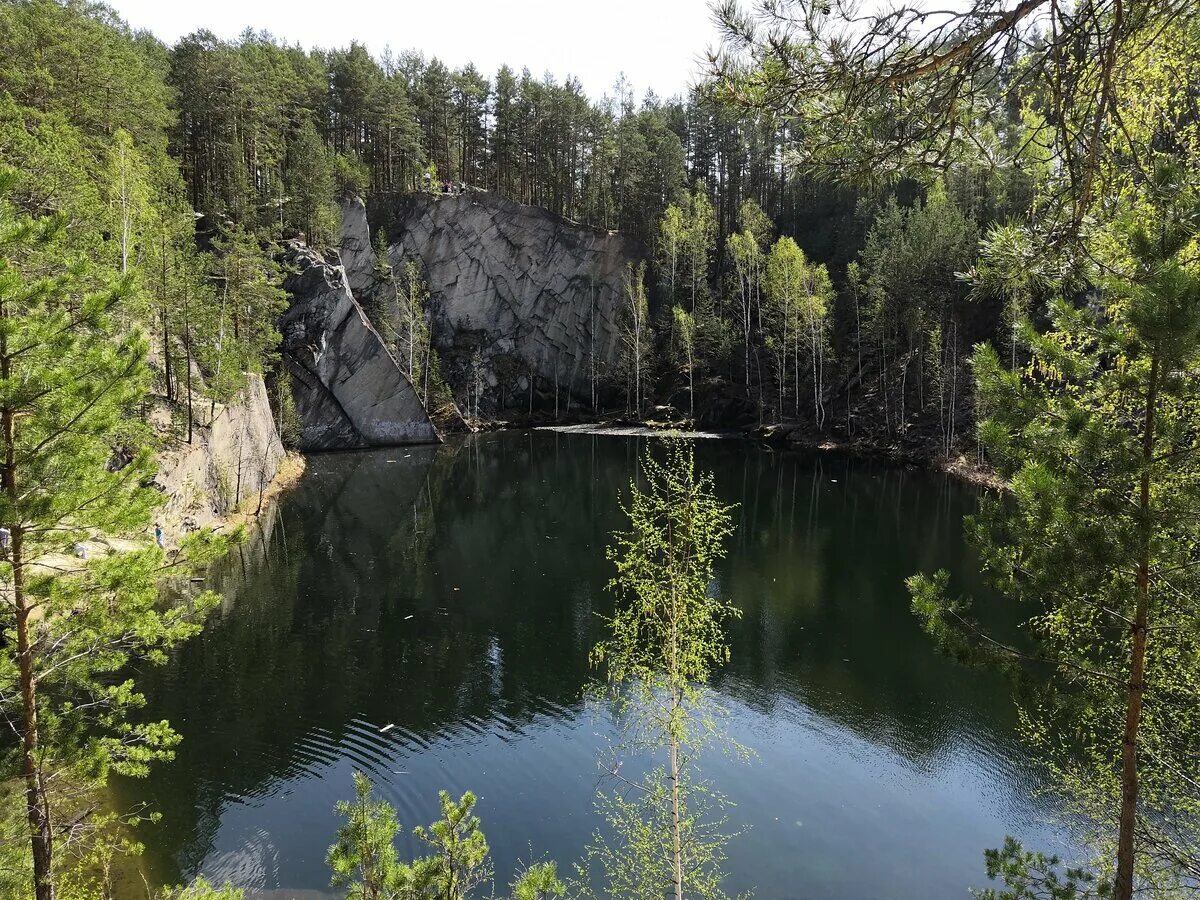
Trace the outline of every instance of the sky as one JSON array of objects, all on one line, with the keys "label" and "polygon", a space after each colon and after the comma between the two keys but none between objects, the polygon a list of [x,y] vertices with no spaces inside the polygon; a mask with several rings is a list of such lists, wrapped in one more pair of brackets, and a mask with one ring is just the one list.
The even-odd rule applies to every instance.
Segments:
[{"label": "sky", "polygon": [[176,0],[107,0],[132,27],[148,29],[166,43],[203,27],[223,38],[234,38],[248,27],[306,47],[339,47],[357,39],[376,55],[389,45],[395,52],[414,49],[456,68],[471,62],[489,77],[505,62],[518,71],[527,66],[536,78],[550,71],[561,83],[569,74],[578,77],[586,92],[596,100],[607,93],[623,71],[640,100],[648,88],[665,98],[682,92],[695,80],[705,49],[717,41],[706,0],[469,0],[338,0],[334,3],[290,0],[205,0],[199,3]]}]

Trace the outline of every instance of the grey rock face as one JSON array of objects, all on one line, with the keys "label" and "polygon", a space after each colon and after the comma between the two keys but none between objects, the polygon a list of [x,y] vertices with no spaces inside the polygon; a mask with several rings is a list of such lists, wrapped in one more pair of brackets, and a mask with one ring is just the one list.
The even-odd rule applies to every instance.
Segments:
[{"label": "grey rock face", "polygon": [[[292,296],[292,305],[279,319],[283,360],[293,378],[294,394],[301,423],[300,445],[303,450],[348,449],[441,441],[414,389],[354,297],[343,266],[331,263],[301,243],[291,242],[286,249],[285,263],[293,272],[283,284]],[[355,257],[356,271],[362,271],[362,255]]]},{"label": "grey rock face", "polygon": [[396,286],[390,272],[380,271],[368,221],[366,205],[358,197],[347,197],[342,204],[342,220],[338,254],[346,274],[346,278],[355,299],[364,309],[377,308],[393,320],[399,317]]},{"label": "grey rock face", "polygon": [[[643,248],[625,236],[582,226],[537,208],[521,205],[492,194],[471,192],[452,196],[413,194],[373,201],[369,211],[372,226],[386,230],[391,265],[397,269],[407,259],[420,260],[431,294],[433,340],[441,358],[442,372],[459,401],[467,401],[484,416],[526,411],[534,398],[542,410],[558,401],[590,407],[594,383],[602,380],[617,358],[626,266],[644,256]],[[342,247],[356,261],[346,269],[369,290],[360,246],[372,246],[360,212],[352,200],[344,210]]]}]

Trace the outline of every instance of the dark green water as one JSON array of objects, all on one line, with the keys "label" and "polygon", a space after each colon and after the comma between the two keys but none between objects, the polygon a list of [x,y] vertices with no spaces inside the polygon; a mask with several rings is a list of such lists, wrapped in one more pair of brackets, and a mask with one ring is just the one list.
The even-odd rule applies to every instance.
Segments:
[{"label": "dark green water", "polygon": [[[611,735],[608,720],[583,701],[600,613],[610,608],[604,545],[622,521],[617,499],[635,472],[642,439],[512,432],[481,436],[453,446],[313,457],[301,484],[283,500],[266,529],[224,566],[217,579],[227,599],[201,635],[163,668],[146,673],[151,718],[167,717],[185,736],[177,758],[146,782],[117,786],[129,798],[148,798],[165,819],[143,833],[153,874],[164,881],[202,874],[279,897],[328,887],[324,853],[336,829],[334,802],[350,795],[352,770],[367,771],[408,830],[435,817],[437,790],[475,791],[501,886],[520,860],[545,855],[570,868],[596,825],[597,754]],[[719,573],[720,589],[745,612],[732,629],[732,661],[716,682],[729,707],[731,735],[758,753],[749,764],[717,755],[704,771],[734,802],[732,826],[751,826],[730,845],[728,888],[767,897],[846,898],[967,897],[967,886],[984,884],[981,852],[1011,833],[1047,850],[1061,850],[1070,833],[1050,801],[1036,799],[1037,773],[1014,735],[1015,717],[1006,686],[995,676],[963,669],[937,656],[911,616],[902,578],[919,569],[975,570],[959,524],[975,504],[975,491],[941,476],[866,463],[765,451],[744,443],[709,441],[699,445],[699,463],[715,472],[721,498],[737,505],[738,529]],[[961,576],[960,589],[980,588]]]}]

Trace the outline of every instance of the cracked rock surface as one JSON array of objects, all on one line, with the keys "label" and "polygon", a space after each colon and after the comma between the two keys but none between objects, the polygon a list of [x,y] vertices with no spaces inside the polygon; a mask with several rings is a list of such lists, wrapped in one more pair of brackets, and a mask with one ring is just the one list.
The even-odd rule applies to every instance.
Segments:
[{"label": "cracked rock surface", "polygon": [[441,360],[442,373],[456,397],[484,416],[498,416],[559,403],[591,404],[594,384],[602,381],[617,359],[626,266],[645,256],[642,246],[623,235],[583,226],[535,207],[524,206],[484,191],[454,195],[411,194],[374,199],[367,210],[355,199],[343,206],[342,250],[349,281],[385,309],[395,305],[395,287],[377,276],[368,223],[385,231],[391,265],[397,272],[407,259],[419,260],[429,287],[433,340]]},{"label": "cracked rock surface", "polygon": [[300,421],[300,446],[302,450],[350,449],[441,441],[416,392],[357,302],[342,266],[331,262],[298,241],[287,244],[284,260],[291,273],[283,283],[293,301],[278,322],[283,362],[292,376],[293,392]]}]

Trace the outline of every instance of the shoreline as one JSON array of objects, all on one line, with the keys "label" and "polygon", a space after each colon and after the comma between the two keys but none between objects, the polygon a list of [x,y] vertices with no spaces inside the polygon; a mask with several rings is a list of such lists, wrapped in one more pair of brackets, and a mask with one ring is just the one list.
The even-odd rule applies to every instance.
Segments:
[{"label": "shoreline", "polygon": [[209,526],[215,531],[230,530],[256,523],[261,514],[297,483],[307,468],[307,456],[297,451],[288,451],[280,463],[276,476],[263,490],[249,496],[235,509]]},{"label": "shoreline", "polygon": [[768,426],[750,432],[751,436],[769,446],[813,452],[844,454],[853,458],[879,460],[898,465],[912,466],[942,473],[968,484],[1003,493],[1010,489],[1008,483],[991,469],[977,464],[961,453],[950,458],[916,451],[907,451],[893,445],[883,445],[869,441],[845,441],[813,434],[785,426]]},{"label": "shoreline", "polygon": [[942,473],[967,484],[1002,493],[1010,490],[1009,484],[991,468],[977,464],[965,454],[945,457],[870,441],[843,440],[832,436],[811,433],[798,426],[780,425],[752,426],[730,430],[690,428],[687,423],[644,420],[613,419],[565,424],[520,424],[512,422],[490,422],[488,426],[474,429],[473,433],[509,430],[532,430],[568,434],[587,434],[616,437],[655,437],[674,430],[686,438],[697,440],[747,440],[778,449],[844,455],[857,459],[885,461],[897,465],[912,466]]}]

